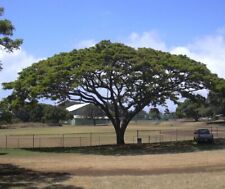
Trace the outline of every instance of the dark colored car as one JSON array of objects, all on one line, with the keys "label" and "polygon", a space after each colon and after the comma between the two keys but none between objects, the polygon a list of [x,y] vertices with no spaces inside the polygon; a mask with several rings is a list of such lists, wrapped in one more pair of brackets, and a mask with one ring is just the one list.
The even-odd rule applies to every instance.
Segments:
[{"label": "dark colored car", "polygon": [[212,143],[214,142],[214,138],[212,133],[210,133],[209,129],[198,129],[194,131],[194,140],[198,143]]}]

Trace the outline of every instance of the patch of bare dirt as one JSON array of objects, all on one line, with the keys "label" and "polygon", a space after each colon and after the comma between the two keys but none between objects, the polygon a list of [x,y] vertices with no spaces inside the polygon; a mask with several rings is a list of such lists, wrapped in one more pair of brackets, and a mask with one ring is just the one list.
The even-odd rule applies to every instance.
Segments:
[{"label": "patch of bare dirt", "polygon": [[0,160],[1,164],[11,164],[20,167],[37,171],[45,172],[68,173],[77,176],[105,176],[128,175],[152,175],[184,173],[213,172],[220,172],[225,170],[225,150],[217,150],[213,151],[208,151],[187,153],[173,154],[142,155],[130,156],[113,156],[93,155],[71,154],[41,154],[37,156],[12,156],[4,155],[0,156]]},{"label": "patch of bare dirt", "polygon": [[172,168],[148,169],[114,169],[106,170],[88,169],[90,168],[83,169],[79,169],[71,171],[70,170],[70,174],[78,176],[89,176],[93,177],[104,176],[120,176],[124,175],[129,176],[136,176],[155,175],[169,174],[196,173],[200,173],[211,172],[209,173],[216,172],[220,172],[225,171],[225,164],[220,164],[222,165],[211,165],[195,167]]}]

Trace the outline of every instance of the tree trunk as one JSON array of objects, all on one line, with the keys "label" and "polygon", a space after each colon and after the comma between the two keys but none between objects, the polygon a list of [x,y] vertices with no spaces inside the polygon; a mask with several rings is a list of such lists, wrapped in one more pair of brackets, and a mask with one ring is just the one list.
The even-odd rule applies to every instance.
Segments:
[{"label": "tree trunk", "polygon": [[124,136],[125,132],[126,131],[122,131],[124,130],[120,128],[116,130],[116,131],[117,145],[121,145],[125,144]]},{"label": "tree trunk", "polygon": [[128,122],[124,120],[123,121],[119,121],[118,124],[119,125],[114,125],[114,126],[116,133],[117,145],[124,145],[125,143],[124,137],[127,126],[129,122]]}]

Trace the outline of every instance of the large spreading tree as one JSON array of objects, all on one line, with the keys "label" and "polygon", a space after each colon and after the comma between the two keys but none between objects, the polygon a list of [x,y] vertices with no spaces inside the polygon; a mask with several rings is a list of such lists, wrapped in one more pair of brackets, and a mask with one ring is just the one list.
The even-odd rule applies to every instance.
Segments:
[{"label": "large spreading tree", "polygon": [[[0,48],[9,52],[13,52],[12,51],[19,48],[22,43],[22,40],[20,39],[12,39],[13,31],[14,33],[15,28],[10,20],[6,19],[0,19]],[[0,7],[0,16],[3,16],[4,12],[4,8],[2,7]],[[0,68],[1,70],[1,66]]]},{"label": "large spreading tree", "polygon": [[178,56],[148,48],[143,48],[135,49],[120,43],[112,43],[109,41],[103,41],[92,47],[73,51],[66,53],[62,53],[41,61],[23,70],[16,81],[4,84],[5,89],[13,89],[11,99],[15,99],[16,103],[20,103],[32,101],[39,98],[48,98],[63,101],[68,100],[86,102],[91,103],[102,109],[111,121],[115,129],[117,140],[117,144],[125,144],[124,135],[127,127],[132,118],[146,106],[164,105],[167,99],[177,102],[181,96],[186,97],[190,97],[194,95],[196,91],[207,88],[211,88],[218,77],[211,73],[204,64],[195,61],[185,56],[180,55]]}]

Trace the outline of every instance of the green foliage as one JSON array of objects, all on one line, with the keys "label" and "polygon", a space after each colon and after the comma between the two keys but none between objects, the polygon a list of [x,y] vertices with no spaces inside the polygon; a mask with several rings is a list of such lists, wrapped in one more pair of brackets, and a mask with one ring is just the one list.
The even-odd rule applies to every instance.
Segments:
[{"label": "green foliage", "polygon": [[[15,29],[15,28],[12,24],[10,20],[6,19],[0,19],[0,49],[6,50],[8,52],[13,52],[13,50],[18,49],[22,43],[23,41],[20,39],[12,39],[13,32]],[[4,8],[2,7],[0,7],[0,15],[1,17],[4,13]],[[0,70],[2,70],[2,65],[0,60]]]},{"label": "green foliage", "polygon": [[59,123],[60,120],[68,120],[72,118],[72,117],[67,110],[64,109],[60,107],[49,105],[44,105],[43,110],[43,114],[42,121],[45,122],[55,123]]},{"label": "green foliage", "polygon": [[10,123],[12,122],[12,113],[8,111],[1,111],[0,114],[0,123],[2,124],[5,123],[3,124]]},{"label": "green foliage", "polygon": [[168,108],[167,107],[164,111],[164,113],[162,115],[162,119],[166,120],[175,119],[176,115],[175,117],[175,112],[170,112]]},{"label": "green foliage", "polygon": [[148,115],[146,111],[142,110],[136,114],[133,119],[134,120],[147,120],[149,116]]},{"label": "green foliage", "polygon": [[160,114],[160,110],[159,112],[158,108],[151,108],[149,112],[149,118],[152,120],[160,120],[161,119]]},{"label": "green foliage", "polygon": [[[64,108],[62,107],[45,104],[40,104],[32,102],[33,103],[24,103],[23,105],[19,106],[15,106],[11,105],[14,104],[8,99],[4,99],[4,100],[0,102],[1,110],[2,108],[2,114],[6,117],[3,117],[5,120],[7,115],[9,117],[9,112],[11,114],[11,118],[18,119],[24,122],[35,122],[54,123],[59,123],[59,121],[72,119],[72,115]],[[4,113],[8,113],[8,114],[3,114]]]},{"label": "green foliage", "polygon": [[204,98],[200,96],[197,96],[197,98],[187,99],[182,103],[179,103],[179,104],[176,110],[176,114],[178,118],[192,118],[196,121],[198,121],[200,117],[207,116],[211,113],[208,111],[210,110],[206,109],[206,105],[207,106]]},{"label": "green foliage", "polygon": [[2,100],[0,103],[0,123],[2,124],[11,123],[12,119],[12,112],[11,114],[9,107],[8,109],[8,105],[6,101]]},{"label": "green foliage", "polygon": [[[22,40],[20,39],[11,39],[12,34],[13,36],[13,30],[14,32],[15,28],[11,22],[10,20],[6,19],[1,19],[0,22],[0,46],[1,46],[6,50],[10,52],[11,52],[15,49],[18,49],[21,44],[22,44]],[[0,7],[0,15],[1,17],[4,13],[4,8],[2,7]]]},{"label": "green foliage", "polygon": [[34,122],[43,122],[44,120],[43,121],[44,113],[44,107],[49,105],[40,104],[36,104],[32,106],[29,108],[29,116],[31,121]]},{"label": "green foliage", "polygon": [[212,111],[214,115],[221,114],[223,114],[225,117],[225,90],[222,89],[222,90],[215,92],[211,91],[208,96],[207,101],[211,110]]},{"label": "green foliage", "polygon": [[124,134],[128,124],[132,118],[146,106],[165,105],[167,98],[177,103],[178,96],[189,97],[195,96],[193,92],[207,88],[213,88],[218,78],[208,70],[204,64],[192,60],[185,56],[180,55],[178,56],[148,48],[141,48],[137,49],[118,43],[112,43],[109,41],[102,41],[94,47],[72,51],[68,53],[62,53],[34,64],[21,72],[19,77],[16,81],[4,84],[4,89],[13,89],[12,96],[16,105],[26,101],[30,102],[34,99],[43,98],[43,97],[61,101],[70,100],[86,102],[94,104],[103,110],[111,121],[116,130],[118,143],[124,143]]}]

